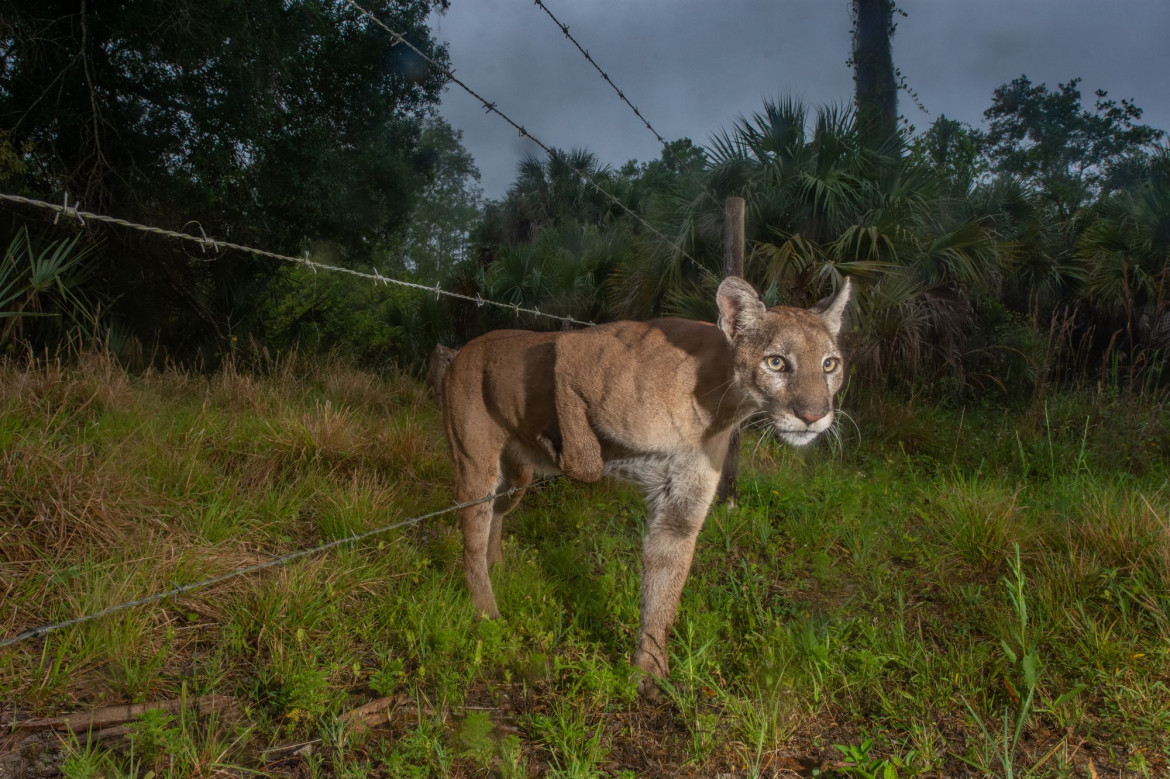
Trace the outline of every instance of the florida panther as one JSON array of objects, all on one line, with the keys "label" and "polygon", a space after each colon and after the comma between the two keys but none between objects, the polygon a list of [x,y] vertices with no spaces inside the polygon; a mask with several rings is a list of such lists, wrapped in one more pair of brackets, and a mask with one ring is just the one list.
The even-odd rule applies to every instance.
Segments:
[{"label": "florida panther", "polygon": [[[644,695],[656,696],[653,677],[668,674],[667,638],[691,564],[695,541],[713,498],[732,431],[749,416],[766,413],[780,436],[792,445],[806,445],[834,423],[833,399],[843,383],[844,361],[837,341],[851,289],[848,278],[832,300],[812,309],[766,306],[746,281],[730,276],[717,289],[718,325],[678,319],[610,323],[569,332],[493,331],[466,344],[450,364],[442,389],[445,428],[454,467],[455,500],[466,503],[500,490],[528,486],[535,473],[562,473],[571,479],[592,482],[607,474],[639,485],[648,502],[641,589],[641,619],[633,665],[646,673],[639,686]],[[523,492],[460,510],[466,577],[475,609],[492,619],[500,616],[488,574],[489,564],[501,561],[501,521]]]}]

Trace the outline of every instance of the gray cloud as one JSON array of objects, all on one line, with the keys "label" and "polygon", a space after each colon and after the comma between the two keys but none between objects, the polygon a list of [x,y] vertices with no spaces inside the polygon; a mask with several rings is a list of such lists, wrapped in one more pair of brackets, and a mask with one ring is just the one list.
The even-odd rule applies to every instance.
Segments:
[{"label": "gray cloud", "polygon": [[[850,48],[849,0],[578,0],[544,0],[665,138],[689,137],[702,145],[740,116],[758,110],[764,99],[792,95],[811,105],[850,102],[853,78],[845,64]],[[903,95],[900,112],[920,128],[940,113],[978,125],[995,87],[1022,74],[1051,86],[1079,76],[1085,96],[1102,87],[1114,98],[1133,98],[1145,111],[1144,122],[1170,129],[1170,93],[1164,78],[1165,35],[1170,31],[1170,4],[1162,0],[981,0],[975,1],[899,0],[909,17],[900,20],[894,43],[895,62],[932,115],[924,115]],[[609,165],[658,157],[660,148],[654,138],[535,4],[525,0],[454,0],[448,13],[434,20],[438,37],[448,42],[452,63],[461,78],[551,147],[588,149]],[[459,130],[481,169],[486,195],[500,197],[512,180],[519,157],[538,149],[454,86],[445,92],[441,113]]]}]

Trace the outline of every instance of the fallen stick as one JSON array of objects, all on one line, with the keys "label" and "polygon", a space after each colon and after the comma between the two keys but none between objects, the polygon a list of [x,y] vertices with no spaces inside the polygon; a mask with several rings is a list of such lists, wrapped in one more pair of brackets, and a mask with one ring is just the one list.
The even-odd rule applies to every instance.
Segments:
[{"label": "fallen stick", "polygon": [[147,711],[159,710],[170,713],[176,712],[186,706],[200,713],[208,713],[214,711],[227,711],[236,707],[236,701],[230,696],[213,694],[194,698],[183,698],[166,701],[114,706],[57,717],[27,720],[14,723],[14,727],[19,730],[66,730],[77,732],[102,729],[130,722]]},{"label": "fallen stick", "polygon": [[403,702],[403,696],[397,695],[376,699],[349,711],[338,718],[348,726],[365,726],[369,727],[386,722],[389,715],[384,713],[390,708]]},{"label": "fallen stick", "polygon": [[92,736],[100,740],[109,740],[127,737],[131,734],[132,728],[128,725],[118,725],[94,732]]}]

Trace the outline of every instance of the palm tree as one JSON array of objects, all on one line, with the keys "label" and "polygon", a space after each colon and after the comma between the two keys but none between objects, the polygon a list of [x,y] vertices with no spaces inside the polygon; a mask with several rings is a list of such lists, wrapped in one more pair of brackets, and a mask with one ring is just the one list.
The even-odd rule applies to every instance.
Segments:
[{"label": "palm tree", "polygon": [[610,201],[598,192],[598,188],[608,191],[613,185],[611,173],[608,168],[599,165],[595,155],[584,150],[556,151],[548,159],[529,154],[518,163],[516,180],[503,200],[504,236],[512,244],[534,241],[543,230],[567,220],[600,224],[609,213]]},{"label": "palm tree", "polygon": [[21,226],[0,258],[0,345],[18,343],[34,347],[79,334],[87,337],[100,336],[97,320],[102,301],[84,291],[95,273],[89,259],[96,247],[93,243],[80,244],[81,234],[48,242],[35,241],[26,227]]},{"label": "palm tree", "polygon": [[1085,293],[1090,302],[1101,308],[1119,310],[1124,318],[1125,340],[1130,351],[1131,379],[1137,351],[1143,347],[1165,350],[1170,346],[1170,149],[1162,146],[1147,157],[1145,174],[1133,188],[1120,191],[1103,198],[1090,212],[1087,225],[1076,244],[1077,257],[1084,263]]},{"label": "palm tree", "polygon": [[[916,375],[929,366],[949,367],[960,374],[965,333],[971,329],[970,295],[997,289],[1001,273],[993,223],[952,202],[931,167],[907,154],[904,139],[894,135],[874,148],[872,136],[864,135],[852,110],[828,107],[811,114],[796,100],[766,102],[762,110],[713,138],[704,189],[689,202],[685,220],[697,236],[718,246],[724,197],[742,195],[747,201],[748,274],[760,282],[767,300],[805,306],[830,293],[848,275],[865,282],[859,295],[860,324],[857,354],[863,370],[876,377],[899,364],[906,375]],[[694,306],[685,293],[668,298],[673,310],[688,311]]]},{"label": "palm tree", "polygon": [[[633,244],[628,229],[623,223],[615,222],[601,226],[568,222],[543,230],[535,242],[506,247],[485,273],[485,290],[490,298],[527,307],[537,307],[544,312],[591,321],[600,321],[606,317],[604,280],[618,267],[632,263]],[[531,322],[533,327],[547,327],[548,321]]]}]

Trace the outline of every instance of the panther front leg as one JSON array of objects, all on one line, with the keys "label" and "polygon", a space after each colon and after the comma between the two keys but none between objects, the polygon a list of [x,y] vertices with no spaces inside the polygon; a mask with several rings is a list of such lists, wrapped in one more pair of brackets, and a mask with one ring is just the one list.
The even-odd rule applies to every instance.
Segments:
[{"label": "panther front leg", "polygon": [[558,468],[570,479],[586,482],[596,482],[601,478],[604,465],[600,443],[589,421],[585,400],[568,380],[559,380],[555,389],[555,399],[561,442],[561,450],[556,460]]},{"label": "panther front leg", "polygon": [[684,470],[667,474],[661,485],[648,485],[649,521],[644,541],[641,592],[641,622],[633,665],[647,674],[639,680],[639,694],[646,699],[656,700],[660,697],[655,679],[669,674],[667,640],[676,615],[683,587],[688,576],[696,541],[713,498],[720,473],[708,467],[694,466]]}]

